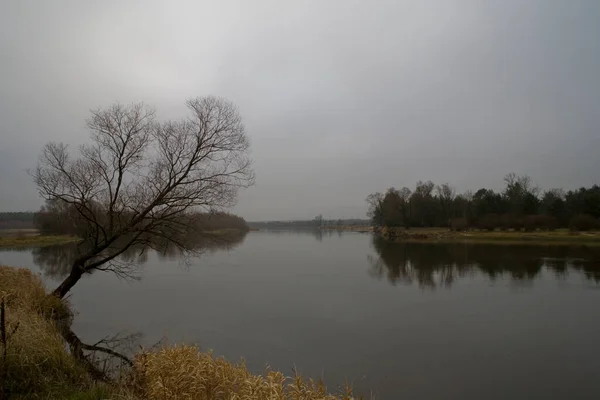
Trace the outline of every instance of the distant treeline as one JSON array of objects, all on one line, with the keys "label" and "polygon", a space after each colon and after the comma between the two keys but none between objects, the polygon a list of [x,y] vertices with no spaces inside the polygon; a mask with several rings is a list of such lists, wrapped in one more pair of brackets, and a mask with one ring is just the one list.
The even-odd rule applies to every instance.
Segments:
[{"label": "distant treeline", "polygon": [[0,229],[30,229],[34,228],[34,212],[0,212]]},{"label": "distant treeline", "polygon": [[415,227],[448,227],[457,230],[472,228],[487,230],[502,229],[526,230],[568,228],[583,231],[600,228],[600,185],[568,191],[553,189],[542,192],[528,176],[519,176],[512,173],[505,176],[505,189],[500,192],[484,188],[477,191],[457,195],[453,187],[448,184],[436,185],[430,181],[417,183],[414,191],[406,187],[400,189],[390,188],[384,193],[374,193],[367,197],[369,208],[368,214],[374,226]]},{"label": "distant treeline", "polygon": [[336,226],[369,225],[371,220],[363,219],[325,219],[320,215],[311,220],[301,220],[279,221],[269,221],[247,222],[251,229],[310,229],[319,228],[323,226]]},{"label": "distant treeline", "polygon": [[[48,202],[41,210],[33,215],[33,226],[39,230],[42,234],[51,234],[72,235],[82,237],[86,237],[86,230],[89,226],[87,221],[74,209],[66,205],[55,202]],[[197,232],[202,231],[237,230],[245,232],[249,230],[247,223],[243,218],[233,214],[223,212],[199,213],[189,213],[180,219],[181,225],[189,227],[190,232],[193,230]],[[119,218],[127,218],[127,215],[123,214]]]},{"label": "distant treeline", "polygon": [[199,213],[193,214],[192,222],[202,230],[207,231],[213,231],[233,229],[245,232],[249,230],[249,227],[245,219],[234,214],[222,212],[217,212],[213,213]]}]

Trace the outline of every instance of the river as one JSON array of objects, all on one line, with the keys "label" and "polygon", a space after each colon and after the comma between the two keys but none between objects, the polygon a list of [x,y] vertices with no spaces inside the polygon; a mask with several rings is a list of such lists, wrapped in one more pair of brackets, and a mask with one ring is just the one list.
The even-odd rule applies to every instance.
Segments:
[{"label": "river", "polygon": [[[222,249],[212,248],[196,260],[183,264],[175,254],[146,253],[141,261],[140,281],[126,281],[101,271],[84,278],[73,290],[70,301],[77,313],[73,330],[85,341],[92,342],[117,333],[140,333],[139,344],[150,345],[162,339],[169,343],[192,342],[232,361],[243,357],[251,370],[261,373],[267,365],[292,375],[293,369],[315,378],[323,378],[331,391],[348,380],[364,395],[374,394],[379,399],[565,399],[600,399],[600,249],[558,247],[486,245],[389,244],[366,233],[254,232]],[[50,289],[59,282],[70,256],[68,247],[0,252],[0,264],[27,267],[41,272]]]}]

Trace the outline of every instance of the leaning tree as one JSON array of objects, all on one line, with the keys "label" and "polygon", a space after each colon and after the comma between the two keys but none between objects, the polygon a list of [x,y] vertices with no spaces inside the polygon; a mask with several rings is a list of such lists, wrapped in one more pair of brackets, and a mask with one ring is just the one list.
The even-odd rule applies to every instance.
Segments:
[{"label": "leaning tree", "polygon": [[194,246],[185,238],[190,229],[190,215],[196,211],[221,209],[232,206],[236,200],[238,189],[252,185],[254,177],[248,153],[250,144],[237,109],[230,101],[214,97],[190,99],[185,103],[190,111],[188,118],[175,121],[157,122],[154,110],[142,104],[123,105],[116,104],[108,108],[95,110],[86,122],[92,136],[90,143],[82,146],[74,157],[63,143],[49,143],[43,149],[37,166],[31,173],[42,197],[49,201],[61,203],[76,215],[85,244],[84,249],[73,262],[69,274],[52,294],[63,298],[83,275],[95,270],[112,271],[122,276],[129,276],[135,272],[135,264],[120,262],[120,256],[133,247],[144,249],[167,245],[175,246],[186,254],[194,251]]}]

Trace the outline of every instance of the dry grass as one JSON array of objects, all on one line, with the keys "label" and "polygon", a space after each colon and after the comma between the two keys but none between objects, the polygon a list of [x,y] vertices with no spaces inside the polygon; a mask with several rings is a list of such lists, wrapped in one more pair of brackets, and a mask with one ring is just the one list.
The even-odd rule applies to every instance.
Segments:
[{"label": "dry grass", "polygon": [[55,320],[69,318],[71,314],[68,304],[63,300],[48,295],[39,275],[34,274],[29,270],[4,266],[0,266],[0,298],[4,299],[9,310],[38,314]]},{"label": "dry grass", "polygon": [[70,316],[68,305],[56,298],[48,297],[40,278],[28,270],[0,266],[0,298],[4,299],[6,305],[7,359],[1,361],[3,370],[7,374],[3,389],[8,391],[16,398],[42,398],[65,388],[79,388],[90,384],[86,372],[75,360],[66,349],[64,341],[56,325],[55,318],[66,318]]},{"label": "dry grass", "polygon": [[16,327],[8,342],[7,353],[7,375],[6,384],[10,392],[18,395],[31,397],[35,393],[48,393],[68,387],[85,387],[90,383],[87,378],[87,373],[67,351],[62,337],[52,322],[40,315],[24,311],[8,308],[7,313],[7,331],[11,332]]},{"label": "dry grass", "polygon": [[243,362],[236,364],[231,363],[222,358],[216,358],[210,353],[199,352],[197,346],[169,346],[155,351],[141,353],[136,356],[133,377],[133,385],[137,394],[142,398],[150,400],[176,400],[180,399],[211,400],[341,400],[353,399],[351,388],[347,388],[345,392],[339,395],[328,394],[326,388],[322,383],[300,377],[285,377],[281,372],[269,371],[263,376],[250,373]]}]

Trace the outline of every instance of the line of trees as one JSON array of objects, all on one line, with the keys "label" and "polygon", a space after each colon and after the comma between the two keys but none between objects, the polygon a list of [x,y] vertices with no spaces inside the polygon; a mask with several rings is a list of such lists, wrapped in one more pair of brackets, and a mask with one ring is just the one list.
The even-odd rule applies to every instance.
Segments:
[{"label": "line of trees", "polygon": [[455,188],[446,183],[437,185],[430,181],[418,181],[414,190],[404,187],[400,189],[390,188],[384,193],[374,193],[368,196],[366,200],[369,205],[368,215],[375,226],[405,227],[448,227],[455,230],[474,228],[486,230],[503,229],[526,230],[551,230],[564,227],[582,231],[600,228],[600,186],[596,185],[589,188],[583,187],[577,190],[565,191],[561,189],[553,189],[542,192],[533,182],[529,176],[510,173],[504,177],[505,187],[501,192],[483,188],[473,193],[456,194]]},{"label": "line of trees", "polygon": [[[78,236],[85,239],[89,239],[89,226],[88,222],[77,210],[75,206],[67,203],[54,200],[48,200],[38,213],[33,214],[33,226],[43,234],[57,235],[61,234]],[[197,232],[211,232],[223,230],[235,230],[246,233],[249,229],[248,225],[242,217],[230,213],[217,211],[213,212],[193,212],[191,211],[179,216],[179,222],[188,228],[187,235],[192,231]]]},{"label": "line of trees", "polygon": [[0,229],[28,229],[33,228],[33,221],[34,213],[30,212],[0,212]]}]

